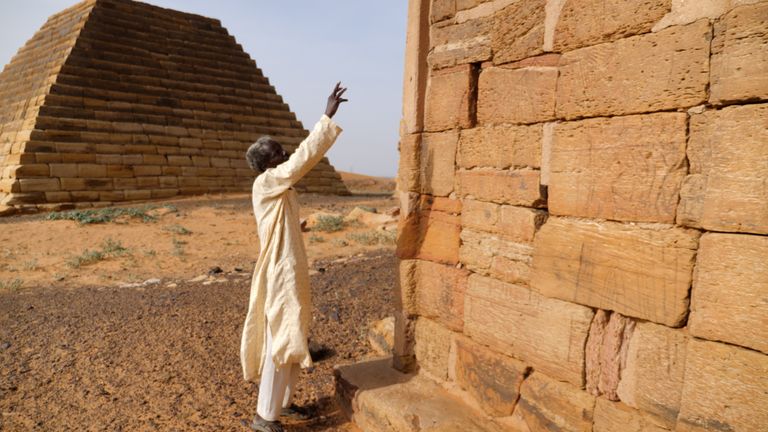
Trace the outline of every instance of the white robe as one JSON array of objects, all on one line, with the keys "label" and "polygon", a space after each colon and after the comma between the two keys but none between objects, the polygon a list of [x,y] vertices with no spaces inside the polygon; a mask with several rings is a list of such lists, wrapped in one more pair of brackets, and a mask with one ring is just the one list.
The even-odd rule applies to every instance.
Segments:
[{"label": "white robe", "polygon": [[[274,168],[267,169],[255,179],[252,191],[252,199],[260,243],[259,257],[255,268],[250,292],[249,307],[245,322],[241,343],[241,361],[245,380],[254,381],[260,377],[266,355],[271,355],[276,366],[298,363],[304,368],[312,367],[312,363],[307,344],[308,333],[312,316],[308,266],[300,225],[299,205],[296,192],[292,187],[319,162],[341,132],[341,128],[324,114],[310,134],[298,147],[287,161]],[[271,331],[272,341],[272,353],[265,353],[265,331]]]}]

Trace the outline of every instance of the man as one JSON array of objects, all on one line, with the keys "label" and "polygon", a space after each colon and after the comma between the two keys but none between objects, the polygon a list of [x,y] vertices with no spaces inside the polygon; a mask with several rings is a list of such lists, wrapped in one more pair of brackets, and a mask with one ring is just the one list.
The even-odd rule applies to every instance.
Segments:
[{"label": "man", "polygon": [[346,90],[338,82],[328,100],[325,113],[309,135],[290,157],[281,145],[268,136],[262,137],[247,150],[246,158],[251,168],[261,173],[255,179],[252,190],[252,199],[260,243],[260,251],[252,282],[249,305],[241,342],[241,361],[245,379],[251,381],[260,378],[257,413],[251,425],[252,429],[263,432],[282,432],[283,428],[278,420],[281,415],[297,418],[307,417],[306,412],[290,403],[300,369],[312,367],[307,338],[311,319],[311,301],[307,260],[300,226],[298,198],[293,186],[318,163],[342,131],[331,119],[341,103],[348,100],[341,97]]}]

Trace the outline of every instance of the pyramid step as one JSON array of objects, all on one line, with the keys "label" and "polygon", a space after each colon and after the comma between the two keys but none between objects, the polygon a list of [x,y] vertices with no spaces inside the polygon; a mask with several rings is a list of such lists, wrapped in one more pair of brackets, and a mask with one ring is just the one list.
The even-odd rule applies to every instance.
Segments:
[{"label": "pyramid step", "polygon": [[334,371],[337,397],[342,408],[355,425],[365,432],[503,432],[505,428],[487,419],[485,415],[476,411],[433,381],[419,374],[403,374],[391,368],[391,358],[387,357],[343,366],[337,366]]}]

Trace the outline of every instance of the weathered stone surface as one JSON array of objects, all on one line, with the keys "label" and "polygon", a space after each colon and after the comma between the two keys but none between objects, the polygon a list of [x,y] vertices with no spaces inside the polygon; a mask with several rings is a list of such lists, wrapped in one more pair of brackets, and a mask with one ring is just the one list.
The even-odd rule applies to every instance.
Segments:
[{"label": "weathered stone surface", "polygon": [[592,430],[594,432],[614,432],[618,431],[627,432],[664,432],[672,430],[664,427],[663,422],[653,416],[638,410],[632,408],[624,404],[610,401],[604,399],[598,398],[594,408],[594,424]]},{"label": "weathered stone surface", "polygon": [[437,379],[445,381],[448,377],[449,356],[453,338],[453,333],[449,330],[437,323],[429,319],[423,317],[419,317],[416,322],[415,329],[415,353],[417,361],[421,371],[425,372]]},{"label": "weathered stone surface", "polygon": [[595,398],[584,391],[569,384],[554,380],[537,371],[523,382],[521,389],[521,396],[513,416],[517,418],[516,426],[523,432],[565,431],[570,432],[587,432],[591,430]]},{"label": "weathered stone surface", "polygon": [[418,312],[415,295],[418,282],[418,270],[419,260],[407,259],[403,259],[399,261],[398,270],[398,284],[395,288],[395,305],[397,310],[408,315],[416,315]]},{"label": "weathered stone surface", "polygon": [[539,231],[534,242],[533,272],[531,285],[534,290],[546,296],[618,312],[622,314],[652,321],[670,326],[679,326],[685,322],[688,309],[688,293],[699,235],[698,231],[666,226],[641,227],[608,222],[602,223],[582,222],[551,217]]},{"label": "weathered stone surface", "polygon": [[636,1],[616,0],[566,0],[561,11],[555,32],[554,50],[563,52],[586,46],[612,41],[634,35],[650,32],[655,23],[670,11],[672,0],[642,0]]},{"label": "weathered stone surface", "polygon": [[763,430],[768,421],[768,361],[768,356],[753,351],[718,343],[693,339],[689,342],[686,357],[686,370],[680,412],[677,422],[676,430],[681,432],[728,431],[754,431]]},{"label": "weathered stone surface", "polygon": [[461,231],[461,244],[459,252],[459,261],[469,269],[477,273],[488,275],[507,282],[519,284],[528,286],[530,279],[531,266],[533,247],[529,244],[523,243],[498,235],[490,235],[486,232],[466,228]]},{"label": "weathered stone surface", "polygon": [[534,67],[515,69],[508,69],[504,67],[490,67],[483,69],[480,74],[478,87],[477,116],[478,122],[482,125],[505,123],[523,124],[540,122],[550,120],[555,117],[555,91],[558,74],[557,68],[541,67]]},{"label": "weathered stone surface", "polygon": [[693,2],[686,0],[671,0],[671,10],[660,20],[654,25],[652,31],[656,32],[673,25],[682,25],[689,24],[704,18],[714,20],[727,12],[731,9],[739,5],[755,3],[763,0],[701,0]]},{"label": "weathered stone surface", "polygon": [[541,125],[521,126],[494,126],[478,127],[461,131],[458,147],[458,165],[463,168],[490,167],[502,169],[527,167],[538,168],[540,164],[542,129]]},{"label": "weathered stone surface", "polygon": [[685,368],[686,349],[689,337],[682,331],[647,322],[641,322],[636,324],[626,347],[625,363],[617,391],[619,398],[628,405],[655,416],[655,423],[673,429],[679,411]]},{"label": "weathered stone surface", "polygon": [[639,113],[699,105],[707,99],[706,89],[709,81],[709,51],[711,35],[708,20],[702,20],[686,26],[669,28],[657,33],[638,36],[568,52],[561,57],[560,72],[557,87],[557,117],[569,119],[585,117]]},{"label": "weathered stone surface", "polygon": [[517,242],[530,243],[539,227],[543,224],[547,216],[547,212],[528,208],[502,205],[467,199],[464,203],[461,218],[462,227],[503,235],[506,238]]},{"label": "weathered stone surface", "polygon": [[456,0],[432,0],[431,2],[430,19],[432,23],[438,22],[453,17],[456,11]]},{"label": "weathered stone surface", "polygon": [[510,357],[496,353],[491,350],[464,338],[457,338],[455,344],[455,381],[475,398],[489,415],[496,416],[507,416],[512,414],[518,399],[521,383],[531,370],[523,363]]},{"label": "weathered stone surface", "polygon": [[768,3],[764,2],[735,8],[715,23],[712,46],[710,103],[716,103],[749,100],[768,100],[768,30]]},{"label": "weathered stone surface", "polygon": [[420,177],[421,193],[437,196],[446,196],[453,192],[454,188],[455,157],[458,138],[458,132],[454,131],[446,131],[448,132],[426,134],[422,136],[420,155]]},{"label": "weathered stone surface", "polygon": [[455,67],[432,72],[427,85],[425,107],[425,130],[430,131],[440,131],[459,127],[468,128],[473,126],[473,103],[477,81],[473,65],[462,65]]},{"label": "weathered stone surface", "polygon": [[616,391],[625,361],[627,348],[627,341],[632,337],[634,322],[617,313],[611,313],[600,309],[596,312],[591,324],[587,341],[585,361],[586,365],[586,391],[596,396],[603,396],[611,400],[619,400]]},{"label": "weathered stone surface", "polygon": [[352,418],[355,424],[365,431],[376,432],[502,432],[503,429],[484,419],[483,414],[470,408],[434,382],[420,375],[407,375],[399,373],[389,367],[390,359],[380,359],[339,367],[334,372],[338,397],[342,407]]},{"label": "weathered stone surface", "polygon": [[464,299],[469,273],[468,271],[450,266],[424,261],[417,261],[416,278],[418,282],[415,292],[415,300],[418,314],[425,317],[430,318],[455,331],[462,331],[464,320]]},{"label": "weathered stone surface", "polygon": [[550,376],[579,386],[583,385],[584,346],[593,313],[589,308],[543,297],[525,287],[507,283],[479,275],[471,275],[465,299],[465,333],[478,342],[489,345],[498,351],[518,358]]},{"label": "weathered stone surface", "polygon": [[430,50],[428,61],[431,67],[437,69],[463,64],[487,61],[492,57],[490,32],[492,21],[487,17],[479,17],[477,18],[450,25],[432,26],[430,34]]},{"label": "weathered stone surface", "polygon": [[710,233],[702,236],[698,253],[693,285],[689,326],[692,335],[711,340],[717,340],[732,343],[768,353],[768,280],[768,237],[764,236]]},{"label": "weathered stone surface", "polygon": [[545,198],[539,184],[539,171],[530,169],[510,170],[497,170],[475,169],[473,170],[462,170],[458,171],[459,181],[459,195],[463,198],[469,197],[479,200],[495,203],[536,207],[543,206]]},{"label": "weathered stone surface", "polygon": [[494,64],[502,64],[532,56],[543,52],[545,8],[546,0],[518,0],[497,13],[493,22],[492,35],[493,60]]},{"label": "weathered stone surface", "polygon": [[708,111],[691,117],[688,156],[691,164],[690,173],[683,184],[677,220],[679,224],[718,231],[741,232],[768,234],[768,209],[766,205],[768,186],[765,181],[768,176],[768,153],[765,149],[765,144],[768,140],[768,104],[729,107],[716,111]]},{"label": "weathered stone surface", "polygon": [[409,134],[401,137],[399,145],[399,154],[398,183],[397,188],[401,191],[407,191],[418,192],[420,189],[419,183],[420,165],[421,134]]},{"label": "weathered stone surface", "polygon": [[562,123],[555,125],[551,150],[548,198],[549,211],[553,214],[629,221],[674,223],[680,187],[687,172],[685,157],[686,147],[687,118],[685,113],[659,113],[655,114],[593,119]]}]

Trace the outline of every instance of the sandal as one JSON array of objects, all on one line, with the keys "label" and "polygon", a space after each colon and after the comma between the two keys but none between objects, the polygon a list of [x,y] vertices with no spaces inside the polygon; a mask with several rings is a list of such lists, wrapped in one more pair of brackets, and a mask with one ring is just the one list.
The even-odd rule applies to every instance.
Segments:
[{"label": "sandal", "polygon": [[303,421],[308,420],[314,416],[310,409],[303,407],[298,406],[292,403],[289,407],[282,408],[281,417],[285,417],[289,419],[294,420]]},{"label": "sandal", "polygon": [[268,421],[256,415],[253,419],[252,423],[250,424],[250,428],[255,431],[260,432],[286,432],[282,425],[279,421]]}]

